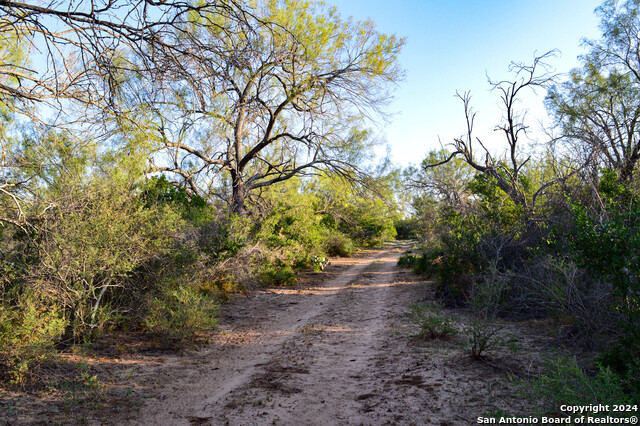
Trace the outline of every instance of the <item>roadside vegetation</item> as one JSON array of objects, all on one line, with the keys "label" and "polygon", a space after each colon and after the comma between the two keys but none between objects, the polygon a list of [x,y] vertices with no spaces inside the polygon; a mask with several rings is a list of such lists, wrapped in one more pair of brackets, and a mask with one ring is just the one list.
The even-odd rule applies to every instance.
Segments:
[{"label": "roadside vegetation", "polygon": [[[531,64],[512,64],[513,80],[489,83],[501,101],[506,116],[496,124],[496,137],[503,142],[502,156],[491,153],[473,132],[475,116],[469,93],[459,94],[468,126],[466,133],[443,149],[431,152],[421,165],[404,172],[413,189],[413,222],[405,225],[421,238],[422,250],[407,253],[398,263],[435,279],[437,296],[446,306],[468,308],[472,318],[466,328],[470,342],[469,353],[475,358],[490,359],[492,342],[499,341],[501,320],[553,319],[558,348],[563,347],[565,354],[549,360],[545,375],[521,385],[541,415],[558,414],[560,404],[586,405],[591,404],[638,403],[640,368],[640,182],[637,171],[640,149],[637,124],[640,117],[640,65],[638,61],[640,21],[638,3],[606,1],[598,10],[603,33],[601,39],[588,41],[589,52],[581,58],[583,64],[567,77],[553,75],[550,71],[554,51],[535,58]],[[518,102],[526,90],[547,89],[546,105],[555,122],[550,140],[529,141],[526,136],[529,123],[523,122],[525,106]],[[433,322],[434,317],[424,317],[424,327]],[[637,413],[612,413],[627,416]]]},{"label": "roadside vegetation", "polygon": [[371,22],[344,21],[334,9],[310,2],[207,3],[141,2],[61,3],[43,7],[32,2],[0,4],[0,278],[0,382],[3,390],[65,391],[67,384],[75,390],[103,389],[83,363],[67,370],[67,379],[59,379],[59,366],[68,364],[57,355],[84,353],[108,333],[132,333],[176,350],[201,346],[218,323],[220,306],[233,295],[263,286],[295,284],[300,271],[322,271],[331,256],[351,256],[359,247],[377,247],[396,236],[398,172],[378,163],[370,154],[376,143],[368,130],[357,125],[379,115],[400,72],[396,59],[404,41],[378,32]]}]

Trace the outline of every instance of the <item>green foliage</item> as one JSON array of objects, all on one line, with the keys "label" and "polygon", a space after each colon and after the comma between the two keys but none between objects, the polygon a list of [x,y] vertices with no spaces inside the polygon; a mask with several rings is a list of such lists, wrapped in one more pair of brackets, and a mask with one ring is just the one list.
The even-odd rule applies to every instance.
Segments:
[{"label": "green foliage", "polygon": [[601,170],[601,174],[598,187],[600,193],[604,198],[607,204],[611,208],[624,207],[624,203],[633,202],[633,196],[630,185],[619,182],[616,171],[612,169],[606,168]]},{"label": "green foliage", "polygon": [[215,299],[210,296],[205,295],[189,284],[180,284],[176,286],[168,285],[160,289],[160,293],[148,301],[147,313],[144,319],[143,324],[146,330],[165,336],[181,346],[191,344],[197,335],[214,329],[218,323],[219,305]]},{"label": "green foliage", "polygon": [[329,231],[322,222],[322,216],[315,212],[313,206],[314,199],[313,195],[302,191],[302,183],[296,180],[292,180],[278,188],[273,188],[265,195],[270,205],[262,220],[254,225],[255,238],[263,243],[270,253],[261,266],[260,281],[268,285],[276,285],[281,284],[290,285],[295,283],[294,269],[298,270],[310,267],[317,270],[323,262],[312,262],[311,259],[318,260],[325,257],[327,253],[323,246],[324,241]]},{"label": "green foliage", "polygon": [[326,229],[321,222],[321,217],[314,212],[311,198],[299,193],[297,187],[289,186],[273,194],[277,198],[267,216],[262,220],[257,236],[260,240],[265,241],[271,249],[286,248],[292,251],[309,252],[315,247],[319,247],[326,234]]},{"label": "green foliage", "polygon": [[469,322],[467,329],[469,336],[471,356],[476,359],[481,357],[483,353],[500,343],[499,331],[503,328],[497,321],[497,317],[503,306],[508,289],[508,282],[505,276],[498,272],[494,264],[485,275],[474,283],[470,300],[470,305],[472,313],[472,317]]},{"label": "green foliage", "polygon": [[423,258],[416,265],[417,271],[423,271],[426,275],[438,277],[437,292],[448,304],[456,305],[464,302],[469,295],[470,285],[469,275],[478,271],[480,266],[480,254],[477,249],[483,235],[482,234],[486,226],[482,216],[478,214],[463,215],[450,208],[441,215],[441,230],[439,247],[435,247],[430,251],[423,253]]},{"label": "green foliage", "polygon": [[571,78],[550,90],[547,99],[548,109],[555,115],[557,124],[561,127],[564,135],[569,137],[573,146],[584,146],[598,157],[598,163],[614,170],[618,181],[630,183],[639,158],[638,153],[640,144],[636,137],[638,120],[638,111],[629,105],[637,105],[640,100],[640,62],[638,57],[628,53],[637,51],[640,47],[640,26],[638,18],[640,4],[635,0],[617,1],[607,0],[595,11],[599,14],[602,37],[596,40],[587,40],[585,44],[589,47],[588,53],[581,56],[581,67],[571,70]]},{"label": "green foliage", "polygon": [[[0,62],[6,70],[0,76],[0,86],[14,90],[22,86],[21,80],[18,76],[23,75],[29,68],[30,59],[28,55],[29,50],[27,38],[16,32],[12,31],[2,30],[0,33]],[[11,91],[4,88],[3,92],[8,93],[0,96],[0,123],[3,117],[8,115],[10,110],[14,105],[15,101],[12,96],[7,96]],[[2,125],[0,124],[0,135],[2,135]]]},{"label": "green foliage", "polygon": [[212,216],[211,208],[201,196],[188,194],[186,190],[168,181],[164,175],[160,175],[151,178],[144,183],[140,196],[146,208],[150,208],[153,206],[157,206],[169,204],[181,211],[183,217],[193,223],[203,223]]},{"label": "green foliage", "polygon": [[336,227],[339,231],[348,236],[363,246],[374,247],[381,247],[384,242],[394,239],[397,234],[394,224],[393,216],[389,214],[387,207],[382,200],[376,200],[358,199],[354,201],[343,200],[341,206],[337,206],[340,210],[337,216],[348,219],[337,222]]},{"label": "green foliage", "polygon": [[296,270],[311,266],[314,270],[323,269],[323,262],[317,261],[328,256],[350,256],[356,251],[356,244],[369,245],[379,245],[395,236],[394,215],[389,205],[336,178],[321,177],[313,180],[302,180],[292,179],[279,187],[269,188],[264,195],[267,207],[261,221],[256,221],[253,232],[258,240],[264,243],[272,253],[270,261],[277,270],[283,264],[289,265]]},{"label": "green foliage", "polygon": [[410,311],[408,315],[408,320],[419,328],[417,336],[424,339],[429,338],[441,338],[455,334],[458,332],[452,320],[448,318],[443,318],[442,311],[442,305],[438,303],[434,303],[430,305],[424,304],[414,304],[410,307]]},{"label": "green foliage", "polygon": [[[41,256],[34,284],[43,291],[54,294],[66,309],[70,320],[70,333],[75,339],[99,330],[104,323],[105,318],[100,321],[99,310],[117,291],[128,285],[128,278],[139,266],[168,249],[172,234],[180,222],[174,213],[168,208],[146,208],[138,203],[129,189],[105,180],[95,182],[85,188],[69,187],[69,196],[65,204],[51,210],[43,222],[44,236],[36,242]],[[116,311],[120,307],[112,306]]]},{"label": "green foliage", "polygon": [[394,239],[397,234],[394,224],[397,219],[396,208],[394,203],[393,182],[394,176],[391,174],[386,176],[381,176],[369,183],[373,188],[359,187],[355,186],[334,176],[325,177],[310,185],[309,189],[315,192],[314,208],[321,214],[323,226],[332,231],[336,230],[348,236],[357,244],[362,246],[379,247],[386,241]]},{"label": "green foliage", "polygon": [[293,285],[297,282],[296,275],[291,266],[287,265],[267,265],[260,273],[261,281],[263,285]]},{"label": "green foliage", "polygon": [[351,239],[345,235],[339,232],[333,232],[325,239],[324,246],[325,250],[329,256],[349,257],[352,256],[356,249],[355,245]]},{"label": "green foliage", "polygon": [[436,253],[442,253],[437,249],[433,250],[426,250],[423,254],[411,261],[413,269],[416,274],[423,275],[430,277],[434,276],[434,271],[438,268],[440,263],[443,257],[435,254]]},{"label": "green foliage", "polygon": [[630,367],[637,360],[640,349],[640,266],[640,203],[625,196],[628,190],[614,183],[610,173],[605,173],[602,184],[603,192],[607,206],[601,217],[592,217],[585,208],[574,205],[573,232],[569,242],[569,246],[577,263],[594,275],[608,281],[613,285],[612,294],[615,298],[612,309],[621,316],[620,326],[623,332],[612,348],[603,358],[605,362],[615,368],[619,374],[626,375]]},{"label": "green foliage", "polygon": [[[215,260],[222,260],[231,258],[240,252],[251,240],[251,224],[248,219],[235,216],[225,216],[221,217],[207,216],[207,220],[200,226],[196,225],[195,228],[198,235],[197,240],[193,242],[186,241],[185,243],[192,244],[191,249],[208,256]],[[183,245],[180,250],[184,250],[187,247]],[[198,254],[191,252],[192,257]],[[187,255],[183,251],[182,256]]]},{"label": "green foliage", "polygon": [[[545,373],[529,383],[522,383],[523,394],[532,404],[539,415],[565,415],[559,409],[560,405],[585,406],[601,404],[610,406],[628,404],[638,404],[640,401],[637,393],[628,393],[623,387],[620,377],[610,368],[598,366],[594,374],[588,374],[579,366],[574,358],[560,357],[550,360],[547,364]],[[610,410],[597,413],[588,413],[593,417],[629,417],[637,413],[629,411],[614,412]]]},{"label": "green foliage", "polygon": [[14,289],[13,294],[5,294],[5,298],[0,307],[0,379],[7,379],[10,383],[21,384],[28,380],[30,372],[53,355],[53,345],[63,334],[67,323],[61,309],[47,300],[28,291],[18,291]]},{"label": "green foliage", "polygon": [[417,220],[413,219],[399,219],[394,222],[394,227],[396,230],[396,239],[401,240],[405,240],[414,239],[418,238],[419,232],[419,224]]},{"label": "green foliage", "polygon": [[88,407],[94,409],[99,407],[101,403],[105,398],[107,389],[106,385],[100,381],[96,375],[91,375],[89,368],[86,364],[81,364],[79,373],[77,376],[65,381],[60,384],[64,399],[64,411],[72,412],[84,407]]},{"label": "green foliage", "polygon": [[[209,216],[213,213],[205,211],[194,222],[186,221],[175,234],[171,242],[170,249],[146,264],[139,272],[137,278],[144,281],[149,291],[165,288],[168,282],[179,283],[188,282],[204,295],[218,300],[227,301],[232,293],[243,292],[246,288],[246,284],[252,280],[262,260],[260,253],[253,253],[249,244],[252,240],[251,231],[252,224],[246,219],[234,216],[228,217]],[[139,312],[138,316],[145,316],[146,312]]]},{"label": "green foliage", "polygon": [[[316,172],[350,174],[358,170],[360,160],[374,143],[368,132],[359,128],[365,110],[377,114],[381,106],[388,102],[392,82],[403,76],[397,59],[404,43],[402,39],[380,33],[371,21],[344,20],[335,9],[316,1],[277,1],[242,2],[243,13],[237,14],[236,6],[216,9],[222,16],[202,18],[194,16],[195,36],[189,39],[220,49],[199,49],[202,64],[190,68],[190,73],[170,75],[167,86],[154,86],[155,81],[127,88],[138,95],[135,100],[143,122],[155,137],[156,149],[175,159],[175,177],[185,177],[203,193],[214,193],[229,199],[231,212],[243,216],[248,213],[247,205],[270,186],[279,186],[285,181],[298,176],[313,176]],[[169,100],[149,108],[144,103],[156,101],[154,90],[162,90]],[[194,127],[190,110],[195,101],[201,113],[198,119],[201,124]],[[246,88],[245,95],[239,97],[234,94],[234,87]],[[198,91],[185,90],[195,82],[201,87]],[[262,62],[260,67],[246,67],[245,64]],[[228,141],[231,145],[227,147],[219,141]],[[357,85],[358,90],[343,90]]]},{"label": "green foliage", "polygon": [[[478,174],[466,185],[472,194],[479,197],[479,206],[486,219],[490,221],[487,225],[491,226],[495,229],[508,229],[519,225],[523,216],[523,207],[515,204],[510,197],[506,197],[504,192],[499,187],[496,178],[485,174]],[[520,174],[521,181],[520,185],[524,190],[528,187],[526,175]]]},{"label": "green foliage", "polygon": [[517,205],[499,188],[495,179],[488,175],[478,174],[466,186],[470,196],[475,197],[475,202],[463,209],[443,202],[436,213],[436,239],[427,246],[420,259],[414,262],[414,270],[419,273],[437,277],[437,291],[447,304],[454,305],[464,304],[470,296],[473,275],[481,272],[488,266],[488,262],[497,259],[499,268],[508,268],[522,255],[517,248],[517,242],[522,236],[522,224],[523,212],[522,207]]},{"label": "green foliage", "polygon": [[580,266],[589,269],[591,272],[611,280],[614,284],[616,293],[623,299],[630,297],[627,301],[633,305],[633,294],[639,290],[635,284],[640,276],[639,262],[640,246],[640,210],[636,205],[625,211],[609,210],[606,218],[602,220],[590,216],[585,208],[574,206],[574,225],[576,231],[570,242],[572,250],[575,254]]},{"label": "green foliage", "polygon": [[407,252],[398,259],[397,265],[401,267],[405,267],[412,268],[418,263],[419,259],[418,257],[414,255],[409,252]]}]

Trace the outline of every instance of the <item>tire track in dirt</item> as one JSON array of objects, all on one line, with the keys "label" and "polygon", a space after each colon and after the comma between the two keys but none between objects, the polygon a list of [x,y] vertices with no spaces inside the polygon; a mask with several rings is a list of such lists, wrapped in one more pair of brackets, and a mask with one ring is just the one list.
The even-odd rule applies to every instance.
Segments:
[{"label": "tire track in dirt", "polygon": [[514,351],[508,347],[497,348],[491,353],[491,364],[472,360],[468,351],[468,339],[464,331],[468,313],[464,310],[447,309],[443,314],[450,318],[461,333],[445,339],[416,340],[417,326],[406,320],[412,302],[433,303],[435,294],[430,282],[396,266],[397,260],[407,246],[395,243],[383,250],[369,250],[352,259],[334,259],[325,273],[309,275],[308,279],[294,287],[276,288],[255,292],[224,307],[220,328],[205,349],[180,356],[148,356],[124,361],[137,368],[134,379],[137,394],[145,394],[145,404],[135,418],[125,411],[97,424],[166,425],[378,425],[385,424],[449,426],[475,424],[477,417],[499,412],[527,412],[526,402],[516,392],[508,371],[535,372],[541,358],[550,348],[548,338],[523,324],[505,324],[505,338],[513,335],[526,350]]},{"label": "tire track in dirt", "polygon": [[323,311],[312,317],[306,326],[298,329],[297,334],[286,340],[281,350],[274,354],[261,373],[253,377],[251,382],[233,394],[225,410],[209,413],[210,418],[223,418],[231,424],[361,424],[375,419],[368,414],[367,400],[374,395],[366,392],[378,378],[378,370],[372,367],[379,352],[390,310],[389,293],[392,286],[397,260],[402,250],[391,250],[378,257],[348,286],[343,287],[329,305]]},{"label": "tire track in dirt", "polygon": [[[245,323],[225,333],[223,321],[220,335],[209,347],[187,360],[183,357],[167,357],[162,365],[146,371],[139,381],[155,387],[155,396],[147,400],[138,417],[128,423],[138,425],[224,424],[223,418],[231,424],[245,424],[259,414],[261,425],[264,420],[265,399],[283,398],[275,404],[271,421],[294,424],[314,423],[320,412],[326,418],[325,407],[333,405],[337,410],[335,422],[345,424],[341,419],[355,412],[359,404],[356,399],[359,391],[354,380],[370,358],[384,320],[385,295],[393,275],[393,269],[402,250],[398,245],[368,257],[334,261],[337,267],[348,268],[333,278],[301,292],[284,289],[264,292],[247,301],[248,307],[234,318],[242,323],[242,313],[246,312]],[[298,395],[305,398],[307,421],[300,423],[299,412],[289,408],[299,406],[299,400],[288,398]],[[252,390],[267,391],[263,399],[247,399]],[[316,399],[317,385],[322,388],[321,396]],[[257,302],[258,310],[249,306]],[[309,410],[310,404],[316,404],[314,410]],[[255,407],[254,414],[247,406]]]}]

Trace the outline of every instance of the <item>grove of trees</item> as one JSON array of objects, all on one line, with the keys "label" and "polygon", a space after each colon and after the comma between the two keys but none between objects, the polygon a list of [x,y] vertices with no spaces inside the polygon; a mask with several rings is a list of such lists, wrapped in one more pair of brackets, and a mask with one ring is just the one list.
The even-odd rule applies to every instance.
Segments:
[{"label": "grove of trees", "polygon": [[350,256],[359,245],[377,246],[396,235],[393,223],[400,211],[393,194],[399,186],[398,173],[374,162],[369,154],[375,143],[365,125],[379,118],[402,71],[396,61],[404,40],[377,32],[373,23],[341,18],[335,9],[310,1],[96,1],[74,2],[0,1],[0,380],[22,385],[36,378],[35,372],[60,348],[93,340],[109,329],[132,329],[153,333],[178,346],[190,345],[201,332],[216,327],[218,306],[233,293],[261,284],[293,284],[300,269],[323,269],[329,255]]}]

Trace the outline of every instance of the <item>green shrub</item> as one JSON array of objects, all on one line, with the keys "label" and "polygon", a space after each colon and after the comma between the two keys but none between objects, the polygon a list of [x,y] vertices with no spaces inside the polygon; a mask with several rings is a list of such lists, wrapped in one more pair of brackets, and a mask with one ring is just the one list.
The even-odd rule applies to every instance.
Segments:
[{"label": "green shrub", "polygon": [[297,181],[291,181],[279,190],[275,188],[268,189],[272,204],[268,210],[254,228],[256,238],[264,243],[267,248],[276,250],[283,249],[296,255],[292,257],[305,257],[317,247],[321,245],[327,231],[321,221],[321,216],[314,211],[311,197],[306,194],[301,194],[297,187],[293,186]]},{"label": "green shrub", "polygon": [[204,296],[211,297],[223,302],[229,302],[231,293],[241,293],[245,291],[244,286],[238,282],[237,277],[231,274],[220,274],[209,279],[198,282],[197,287],[198,291],[201,292]]},{"label": "green shrub", "polygon": [[296,275],[291,266],[287,265],[269,265],[263,269],[260,274],[260,278],[263,285],[294,285],[297,281]]},{"label": "green shrub", "polygon": [[63,335],[67,322],[64,318],[63,312],[57,307],[31,293],[23,293],[14,300],[3,300],[0,306],[0,379],[4,377],[12,383],[21,383],[27,380],[29,372],[54,354],[53,344]]},{"label": "green shrub", "polygon": [[76,411],[81,408],[99,408],[102,402],[107,396],[107,388],[106,384],[102,383],[96,375],[91,375],[89,365],[81,363],[79,367],[78,375],[62,382],[59,385],[63,394],[64,402],[63,407],[65,411],[70,412]]},{"label": "green shrub", "polygon": [[470,320],[466,328],[466,331],[469,336],[470,351],[471,355],[474,359],[480,359],[486,350],[493,348],[501,342],[499,335],[501,328],[495,321],[495,319],[486,317],[475,317]]},{"label": "green shrub", "polygon": [[410,254],[407,253],[399,258],[397,264],[397,265],[401,267],[412,268],[418,263],[419,259],[419,258],[414,255]]},{"label": "green shrub", "polygon": [[[521,383],[523,395],[532,403],[539,415],[566,415],[558,409],[561,405],[582,406],[601,404],[605,405],[638,404],[640,400],[640,395],[636,393],[626,393],[620,378],[614,371],[607,367],[599,366],[594,374],[588,374],[579,366],[574,358],[560,357],[547,362],[545,373],[533,381]],[[615,412],[611,410],[588,414],[593,417],[627,417],[638,414],[635,412]]]},{"label": "green shrub", "polygon": [[640,395],[640,347],[638,347],[638,343],[633,336],[622,335],[618,337],[614,344],[599,357],[599,360],[604,366],[612,368],[620,378],[626,391],[632,394]]},{"label": "green shrub", "polygon": [[148,208],[170,205],[179,211],[184,219],[196,224],[204,224],[209,221],[213,213],[213,209],[206,202],[203,198],[197,195],[189,195],[185,189],[177,186],[173,183],[167,180],[165,175],[151,177],[141,185],[140,201]]},{"label": "green shrub", "polygon": [[[251,240],[249,229],[251,225],[245,218],[224,217],[212,218],[208,223],[197,225],[186,223],[179,231],[174,233],[174,237],[168,250],[139,269],[135,278],[137,282],[142,282],[144,286],[139,297],[145,299],[148,291],[154,295],[169,283],[182,283],[187,282],[205,296],[222,301],[229,301],[231,293],[245,292],[247,284],[254,282],[257,271],[263,260],[263,245],[254,243],[248,244]],[[138,319],[142,323],[146,312],[138,312]]]},{"label": "green shrub", "polygon": [[419,222],[415,219],[400,219],[395,221],[394,226],[397,232],[396,239],[401,240],[415,239],[419,234]]},{"label": "green shrub", "polygon": [[498,272],[495,266],[492,266],[483,277],[481,277],[474,283],[471,296],[469,302],[473,315],[466,329],[469,336],[471,356],[476,359],[480,358],[485,351],[500,343],[499,333],[502,327],[497,321],[497,317],[503,306],[508,289],[508,281],[506,275]]},{"label": "green shrub", "polygon": [[437,271],[438,266],[442,259],[440,252],[432,249],[428,250],[424,250],[419,256],[412,256],[414,259],[407,259],[407,264],[410,264],[416,274],[423,275],[429,278],[438,277],[439,275]]},{"label": "green shrub", "polygon": [[146,208],[139,203],[128,185],[122,185],[106,179],[93,181],[87,186],[76,184],[70,186],[68,198],[42,216],[41,223],[42,232],[36,239],[39,257],[37,265],[32,268],[32,274],[25,278],[33,288],[50,295],[64,308],[69,324],[66,337],[79,341],[92,338],[108,320],[110,313],[135,308],[138,300],[133,295],[136,282],[130,278],[136,271],[171,247],[172,235],[182,222],[168,206]]},{"label": "green shrub", "polygon": [[222,260],[230,258],[236,255],[240,250],[246,246],[251,239],[250,232],[250,223],[246,218],[242,218],[235,216],[224,216],[222,217],[210,217],[208,221],[204,224],[195,226],[195,230],[197,234],[196,240],[190,243],[195,244],[194,250],[199,254],[205,254],[213,260]]},{"label": "green shrub", "polygon": [[356,251],[356,247],[351,239],[343,234],[338,232],[334,232],[326,239],[325,244],[325,250],[329,256],[350,257]]},{"label": "green shrub", "polygon": [[629,367],[638,361],[640,348],[640,201],[628,194],[625,186],[615,183],[615,176],[605,171],[602,178],[601,187],[602,195],[606,204],[605,209],[600,216],[592,215],[585,207],[573,206],[573,231],[569,239],[568,246],[577,264],[594,275],[612,284],[613,303],[610,308],[620,317],[619,326],[621,333],[610,349],[601,359],[606,365],[613,367],[618,375],[629,376]]},{"label": "green shrub", "polygon": [[557,254],[533,257],[525,270],[514,280],[509,303],[511,312],[531,312],[548,315],[562,325],[563,334],[573,343],[588,347],[605,348],[619,331],[617,323],[620,316],[611,308],[613,300],[611,284],[601,277],[595,276],[583,268],[579,267],[569,254]]},{"label": "green shrub", "polygon": [[456,334],[457,330],[450,319],[442,317],[442,305],[437,303],[431,306],[424,304],[414,304],[410,307],[410,311],[407,319],[419,328],[417,336],[421,338],[436,338],[445,337],[449,335]]},{"label": "green shrub", "polygon": [[219,304],[211,297],[204,295],[192,286],[188,285],[181,285],[174,289],[166,289],[157,296],[150,299],[148,303],[148,310],[143,323],[146,330],[166,336],[180,344],[186,343],[199,333],[205,332],[214,329],[218,323]]}]

